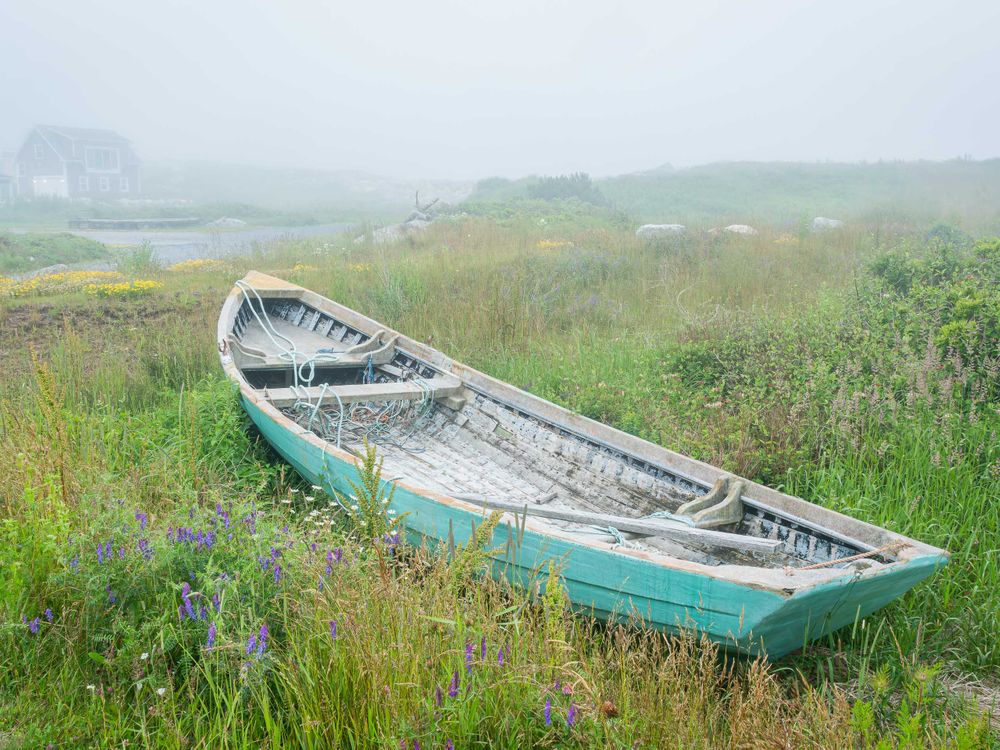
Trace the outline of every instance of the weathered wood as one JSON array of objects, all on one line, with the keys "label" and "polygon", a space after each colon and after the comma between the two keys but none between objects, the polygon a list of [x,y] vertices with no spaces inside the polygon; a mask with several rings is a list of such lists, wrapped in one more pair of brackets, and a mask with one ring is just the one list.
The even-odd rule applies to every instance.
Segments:
[{"label": "weathered wood", "polygon": [[456,378],[449,376],[441,376],[422,381],[423,387],[412,381],[396,383],[383,383],[329,386],[325,390],[321,385],[295,389],[289,388],[268,389],[266,393],[267,399],[277,408],[286,408],[300,401],[306,401],[315,405],[322,395],[321,405],[326,406],[331,404],[376,401],[421,400],[430,396],[438,398],[456,395],[462,388],[462,383]]},{"label": "weathered wood", "polygon": [[682,542],[772,555],[783,543],[779,541],[762,539],[731,533],[696,528],[684,525],[680,522],[657,518],[635,518],[505,501],[469,495],[457,494],[456,498],[482,505],[487,508],[531,515],[538,517],[589,525],[609,526],[624,532],[629,532],[647,536],[660,536]]}]

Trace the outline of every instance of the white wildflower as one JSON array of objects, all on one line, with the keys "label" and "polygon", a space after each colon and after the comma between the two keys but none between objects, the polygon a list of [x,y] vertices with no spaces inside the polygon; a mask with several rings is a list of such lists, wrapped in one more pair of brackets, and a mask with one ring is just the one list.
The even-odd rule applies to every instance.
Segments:
[{"label": "white wildflower", "polygon": [[311,495],[305,495],[304,498],[307,502],[313,502],[315,501],[315,497]]},{"label": "white wildflower", "polygon": [[163,697],[166,693],[166,688],[160,688],[156,689],[157,696]]},{"label": "white wildflower", "polygon": [[148,659],[149,657],[149,653],[147,652],[143,652],[140,657],[140,659],[144,661]]}]

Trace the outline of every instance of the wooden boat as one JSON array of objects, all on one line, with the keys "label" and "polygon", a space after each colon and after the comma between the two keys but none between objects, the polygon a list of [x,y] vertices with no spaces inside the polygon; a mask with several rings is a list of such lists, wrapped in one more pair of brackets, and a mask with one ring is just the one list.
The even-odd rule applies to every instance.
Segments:
[{"label": "wooden boat", "polygon": [[634,617],[666,630],[694,630],[731,649],[776,658],[875,611],[907,591],[948,560],[944,551],[754,483],[583,417],[449,359],[440,352],[308,290],[253,271],[235,286],[224,304],[217,328],[223,369],[239,387],[247,413],[273,447],[311,483],[349,494],[347,479],[356,479],[356,457],[364,439],[374,442],[384,460],[383,476],[396,485],[393,505],[412,539],[433,544],[464,543],[493,508],[504,514],[494,533],[494,574],[528,584],[548,560],[558,560],[573,606],[602,618]]}]

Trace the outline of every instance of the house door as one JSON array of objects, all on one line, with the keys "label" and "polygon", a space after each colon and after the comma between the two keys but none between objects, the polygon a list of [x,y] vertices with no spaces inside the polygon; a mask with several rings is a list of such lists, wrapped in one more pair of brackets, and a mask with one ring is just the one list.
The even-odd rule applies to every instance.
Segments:
[{"label": "house door", "polygon": [[33,193],[34,197],[57,197],[64,198],[68,197],[66,178],[61,175],[57,176],[37,176],[33,177]]}]

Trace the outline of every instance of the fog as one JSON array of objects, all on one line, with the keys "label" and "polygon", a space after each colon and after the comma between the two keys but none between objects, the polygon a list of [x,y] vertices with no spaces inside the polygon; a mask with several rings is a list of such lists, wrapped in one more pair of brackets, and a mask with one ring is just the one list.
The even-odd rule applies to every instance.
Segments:
[{"label": "fog", "polygon": [[841,160],[981,158],[1000,156],[1000,44],[1000,4],[993,0],[950,4],[933,1],[631,3],[589,2],[322,2],[299,0],[266,4],[232,0],[87,0],[3,0],[0,9],[0,150],[15,150],[33,123],[113,128],[130,138],[141,156],[150,159],[201,159],[270,165],[366,170],[390,175],[461,178],[584,170],[599,175],[723,160]]}]

